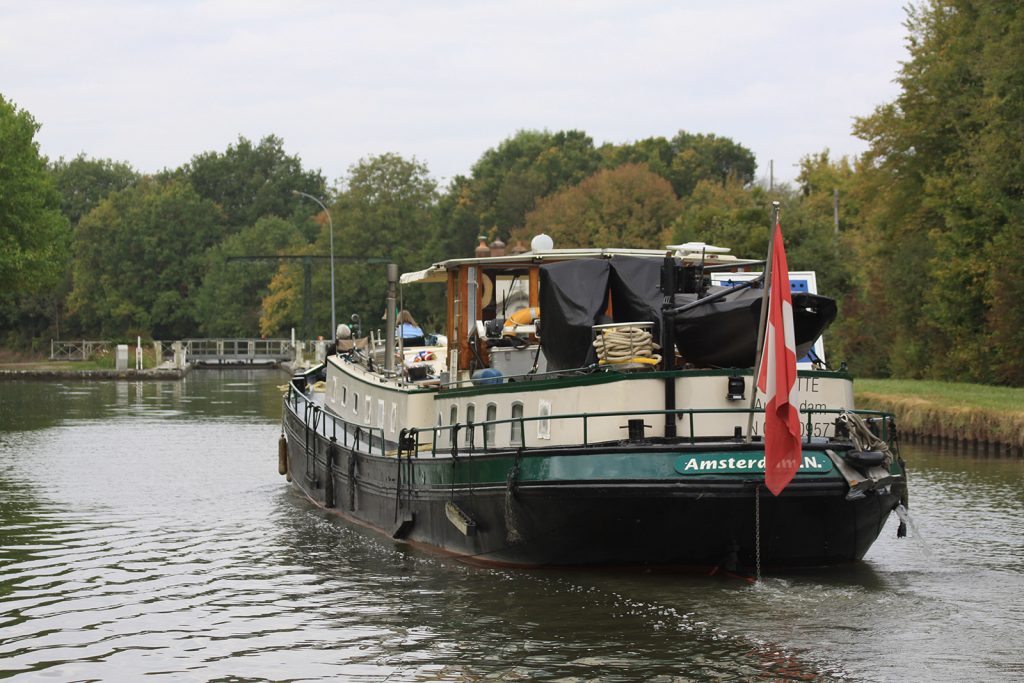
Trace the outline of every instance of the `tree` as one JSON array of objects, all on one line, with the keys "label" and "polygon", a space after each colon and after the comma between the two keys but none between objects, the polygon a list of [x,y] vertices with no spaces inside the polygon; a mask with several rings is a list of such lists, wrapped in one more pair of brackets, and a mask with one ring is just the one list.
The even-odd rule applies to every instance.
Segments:
[{"label": "tree", "polygon": [[60,320],[58,303],[61,280],[69,259],[70,232],[67,219],[60,214],[60,199],[35,141],[39,126],[28,112],[21,110],[0,95],[0,341],[15,346],[26,346]]},{"label": "tree", "polygon": [[69,298],[69,309],[85,331],[104,336],[144,335],[167,339],[181,338],[197,332],[193,295],[202,277],[206,250],[215,244],[222,231],[222,213],[213,203],[198,196],[186,181],[146,179],[127,189],[112,194],[81,219],[76,235],[72,293]]},{"label": "tree", "polygon": [[303,169],[300,157],[286,154],[281,138],[269,134],[256,145],[242,136],[223,153],[207,152],[194,156],[191,161],[171,175],[188,178],[198,195],[217,204],[223,212],[226,226],[233,232],[245,227],[254,225],[259,218],[267,216],[307,218],[315,209],[293,194],[293,190],[321,197],[325,194],[325,180],[319,171],[307,171]]},{"label": "tree", "polygon": [[[207,255],[202,283],[196,294],[196,316],[200,332],[210,336],[252,337],[261,330],[260,319],[264,298],[270,294],[269,284],[280,266],[275,260],[257,261],[241,260],[229,262],[228,257],[262,256],[298,253],[307,246],[300,230],[291,222],[281,218],[270,216],[258,220],[256,224],[230,236],[210,249]],[[280,330],[275,326],[272,332],[276,333]]]},{"label": "tree", "polygon": [[758,187],[747,188],[741,180],[729,179],[724,183],[717,180],[706,179],[698,182],[690,196],[682,201],[683,209],[673,226],[673,241],[681,243],[696,241],[730,248],[735,255],[746,258],[761,258],[767,252],[768,228],[770,217],[770,201],[765,191]]},{"label": "tree", "polygon": [[686,198],[693,192],[700,181],[706,180],[724,183],[731,179],[745,185],[753,181],[756,168],[756,161],[753,152],[729,139],[711,134],[695,134],[680,130],[670,141],[662,137],[654,137],[621,145],[603,145],[600,151],[606,167],[615,167],[625,163],[645,163],[651,171],[669,180],[678,197]]},{"label": "tree", "polygon": [[59,205],[60,199],[34,138],[40,127],[28,112],[21,110],[0,95],[0,221],[0,290],[6,294],[38,292],[57,283],[67,263],[69,238],[68,221],[61,215]]},{"label": "tree", "polygon": [[891,371],[899,375],[982,381],[1019,382],[1024,372],[1013,321],[1018,317],[1008,294],[1015,292],[1011,274],[1020,272],[1024,253],[1008,247],[1024,219],[1024,169],[1021,138],[1024,134],[1024,49],[1024,9],[1016,4],[978,3],[967,0],[934,0],[909,10],[909,58],[899,73],[900,96],[857,123],[856,132],[870,143],[860,187],[871,192],[871,201],[863,203],[864,227],[860,248],[864,278],[876,287],[874,303],[884,313],[891,346],[885,351]]},{"label": "tree", "polygon": [[57,189],[61,197],[61,211],[75,227],[81,218],[111,193],[128,188],[139,180],[140,176],[129,164],[105,159],[90,159],[81,154],[68,162],[62,157],[51,165],[51,172]]},{"label": "tree", "polygon": [[670,225],[679,212],[679,203],[669,183],[640,164],[626,164],[615,169],[599,171],[575,186],[564,189],[539,201],[535,209],[527,214],[525,228],[519,236],[528,241],[529,236],[544,232],[551,236],[558,247],[610,247],[663,248],[670,238]]},{"label": "tree", "polygon": [[439,221],[449,240],[468,256],[477,235],[507,238],[511,230],[523,227],[527,213],[532,210],[538,200],[563,188],[577,184],[598,169],[600,158],[590,137],[581,131],[563,131],[554,133],[547,131],[521,130],[495,147],[487,150],[473,166],[470,178],[456,177],[453,181],[446,199],[441,201]]},{"label": "tree", "polygon": [[[344,190],[330,209],[335,231],[334,242],[336,256],[345,258],[385,257],[398,264],[400,271],[420,269],[430,264],[423,256],[430,252],[436,214],[437,190],[425,164],[388,153],[363,159],[350,168],[344,182]],[[336,266],[338,319],[344,321],[352,312],[360,315],[369,329],[379,324],[384,308],[386,281],[384,265],[355,262]],[[295,264],[283,264],[273,279],[260,323],[264,332],[297,323],[301,309],[301,268]],[[444,305],[443,293],[410,287],[405,293],[406,306],[416,310],[416,317],[423,322],[440,320]],[[330,320],[329,269],[326,263],[315,268],[313,278],[313,307],[317,329],[328,330]],[[310,253],[327,255],[329,251],[329,224],[323,216],[317,216],[318,235]]]}]

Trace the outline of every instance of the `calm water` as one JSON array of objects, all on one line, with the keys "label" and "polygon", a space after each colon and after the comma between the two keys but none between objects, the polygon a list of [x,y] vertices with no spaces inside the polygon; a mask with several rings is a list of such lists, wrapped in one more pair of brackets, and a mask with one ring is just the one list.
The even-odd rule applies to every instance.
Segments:
[{"label": "calm water", "polygon": [[484,680],[720,680],[969,681],[1022,679],[1024,666],[1024,463],[1016,460],[981,460],[903,448],[912,470],[911,509],[921,537],[897,541],[893,519],[863,564],[852,568],[771,576],[757,587],[735,579],[637,571],[512,571],[475,568],[382,540],[318,511],[290,493],[275,467],[282,374],[270,371],[198,371],[181,383],[0,383],[0,677],[29,680],[274,680],[461,681]]}]

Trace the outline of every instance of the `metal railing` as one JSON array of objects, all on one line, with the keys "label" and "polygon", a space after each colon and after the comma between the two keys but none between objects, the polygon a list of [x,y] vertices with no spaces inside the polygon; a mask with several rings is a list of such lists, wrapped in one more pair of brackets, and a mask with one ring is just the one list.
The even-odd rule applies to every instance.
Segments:
[{"label": "metal railing", "polygon": [[[349,422],[343,418],[327,411],[290,383],[285,401],[297,417],[301,414],[304,425],[314,434],[318,434],[327,439],[334,439],[341,446],[356,449],[365,446],[368,453],[373,454],[375,449],[381,455],[387,455],[388,445],[383,428]],[[397,442],[392,441],[392,445],[397,448]]]},{"label": "metal railing", "polygon": [[293,359],[294,351],[290,339],[209,338],[205,339],[192,339],[181,340],[189,360],[200,362],[279,362]]},{"label": "metal railing", "polygon": [[[527,445],[526,424],[544,421],[550,422],[577,420],[582,421],[583,440],[577,446],[587,448],[607,441],[590,442],[590,424],[595,419],[623,418],[672,415],[689,421],[689,435],[677,438],[675,442],[691,445],[710,440],[727,441],[736,439],[736,435],[713,437],[699,437],[695,435],[695,417],[703,415],[728,414],[745,415],[761,413],[764,409],[750,408],[724,408],[626,411],[523,416],[463,424],[459,423],[425,428],[402,429],[398,440],[387,442],[384,429],[350,422],[327,411],[309,399],[305,394],[290,384],[286,400],[298,417],[302,405],[306,424],[313,418],[313,430],[327,438],[338,438],[340,425],[341,445],[348,446],[350,436],[354,448],[363,443],[368,444],[371,455],[376,444],[380,455],[396,454],[408,457],[417,456],[427,446],[432,458],[443,452],[457,456],[497,450],[512,450],[520,448],[538,448],[539,444]],[[889,444],[894,434],[892,414],[874,410],[810,409],[805,411],[807,434],[801,439],[808,444],[813,443],[814,415],[837,415],[848,412],[864,417],[871,427],[878,427],[877,436]],[[499,425],[517,425],[518,442],[496,447],[493,442]],[[446,433],[449,443],[439,448],[438,436]],[[459,445],[459,431],[469,430],[464,442]],[[475,439],[479,429],[482,438],[479,442]]]},{"label": "metal railing", "polygon": [[[429,441],[432,452],[438,452],[437,438],[440,433],[451,432],[449,440],[454,448],[458,449],[457,436],[459,430],[471,430],[463,446],[471,452],[479,450],[489,451],[495,448],[489,441],[499,425],[517,424],[519,441],[503,448],[526,447],[526,423],[582,420],[583,439],[579,446],[585,448],[605,441],[591,443],[589,436],[591,420],[607,418],[623,418],[672,415],[689,420],[689,434],[675,440],[696,446],[698,439],[726,440],[737,436],[697,437],[695,433],[695,415],[734,414],[745,415],[762,413],[764,409],[752,408],[710,408],[705,409],[645,410],[587,413],[579,413],[509,418],[463,424],[443,425],[427,428],[407,430],[407,434],[414,439],[417,447],[427,444],[419,439],[419,434],[428,433],[432,436]],[[873,410],[811,409],[803,412],[806,416],[806,434],[801,440],[809,444],[813,442],[814,415],[853,413],[866,418],[869,425],[880,425],[878,436],[888,443],[894,418],[892,414]],[[482,431],[482,447],[476,447],[476,430]],[[628,425],[620,425],[625,429]]]},{"label": "metal railing", "polygon": [[87,361],[98,353],[110,350],[113,342],[107,341],[72,340],[73,341],[51,340],[49,360]]}]

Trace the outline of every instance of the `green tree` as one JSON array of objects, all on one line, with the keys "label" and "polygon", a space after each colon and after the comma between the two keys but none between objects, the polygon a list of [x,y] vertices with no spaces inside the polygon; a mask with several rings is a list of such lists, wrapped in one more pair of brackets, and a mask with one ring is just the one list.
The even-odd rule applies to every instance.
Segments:
[{"label": "green tree", "polygon": [[89,159],[83,153],[68,161],[62,157],[51,165],[51,171],[57,189],[61,197],[60,209],[74,227],[81,218],[111,193],[128,188],[137,182],[141,176],[128,164],[107,159]]},{"label": "green tree", "polygon": [[507,238],[511,231],[524,225],[526,214],[533,209],[539,199],[568,186],[576,185],[599,168],[600,158],[591,138],[581,131],[562,131],[553,133],[548,131],[521,130],[495,147],[487,150],[474,165],[469,178],[457,177],[453,180],[447,197],[440,202],[439,222],[447,242],[458,249],[456,253],[469,255],[478,235]]},{"label": "green tree", "polygon": [[767,251],[768,229],[770,218],[770,201],[765,191],[759,187],[746,187],[743,181],[736,179],[727,179],[724,183],[718,180],[705,179],[698,182],[690,196],[683,200],[683,209],[673,226],[674,243],[696,241],[730,248],[735,255],[746,258],[762,258]]},{"label": "green tree", "polygon": [[316,210],[294,194],[292,190],[304,192],[319,197],[324,196],[326,183],[320,171],[305,171],[299,157],[286,154],[282,139],[269,134],[256,145],[242,136],[223,153],[205,152],[195,156],[173,175],[187,177],[199,195],[217,204],[224,213],[225,223],[231,231],[254,225],[258,219],[267,216],[276,216],[282,218],[307,217]]},{"label": "green tree", "polygon": [[679,203],[668,181],[639,164],[626,164],[615,169],[599,171],[575,186],[564,189],[539,201],[535,209],[527,214],[525,230],[521,236],[527,241],[530,236],[543,232],[549,234],[558,247],[610,247],[663,248],[670,238],[670,225],[680,211]]},{"label": "green tree", "polygon": [[69,235],[68,222],[60,212],[60,197],[47,170],[46,161],[40,154],[35,136],[40,128],[31,115],[0,96],[0,220],[0,291],[10,294],[35,292],[56,285],[67,263]]},{"label": "green tree", "polygon": [[73,287],[69,300],[70,313],[77,318],[84,331],[105,336],[143,335],[166,339],[182,338],[197,332],[193,295],[202,277],[206,251],[216,243],[222,231],[222,213],[213,203],[197,195],[188,183],[176,180],[164,181],[146,179],[127,189],[112,194],[81,219],[75,238]]},{"label": "green tree", "polygon": [[[330,208],[333,221],[335,253],[338,257],[357,261],[336,266],[337,319],[343,323],[353,313],[361,316],[366,331],[381,326],[386,290],[385,265],[357,262],[367,257],[384,257],[398,264],[400,271],[418,270],[430,264],[423,256],[431,252],[431,239],[436,233],[437,188],[424,164],[388,153],[363,159],[349,169],[343,183],[345,189]],[[299,323],[301,312],[301,268],[296,264],[282,264],[274,278],[264,304],[261,328],[266,333]],[[437,324],[443,316],[444,294],[435,288],[411,287],[404,292],[405,304],[421,322]],[[327,261],[314,266],[312,295],[316,329],[328,332],[330,317],[330,272]],[[322,255],[329,254],[329,222],[322,215],[315,217],[318,238],[308,251]]]},{"label": "green tree", "polygon": [[[89,159],[83,153],[68,161],[62,158],[50,164],[50,172],[61,198],[60,204],[62,213],[69,220],[73,236],[81,218],[111,193],[129,187],[138,181],[140,176],[130,165],[105,159]],[[21,306],[24,312],[20,325],[32,327],[29,321],[32,317],[43,317],[54,322],[51,337],[78,333],[73,318],[68,325],[66,319],[66,300],[71,288],[71,271],[68,267],[57,285],[41,294],[22,299]]]},{"label": "green tree", "polygon": [[25,346],[60,323],[59,291],[70,253],[70,233],[67,219],[60,212],[60,197],[47,170],[45,159],[40,156],[35,136],[40,128],[31,115],[0,95],[0,342],[15,346]]},{"label": "green tree", "polygon": [[651,171],[669,180],[678,197],[685,198],[694,192],[699,181],[708,180],[724,183],[731,179],[745,185],[753,181],[756,169],[756,160],[752,151],[728,138],[709,134],[695,134],[680,130],[670,141],[660,136],[621,145],[603,145],[600,151],[605,167],[614,167],[627,163],[646,163]]},{"label": "green tree", "polygon": [[1014,290],[1013,273],[1020,272],[1020,249],[1007,249],[1023,218],[1024,163],[1021,158],[1024,129],[1024,7],[1011,3],[980,3],[969,0],[935,0],[909,10],[909,58],[897,78],[902,90],[898,98],[857,123],[856,132],[870,143],[860,187],[872,193],[862,207],[864,222],[860,256],[864,275],[876,289],[873,302],[884,315],[891,345],[885,351],[888,367],[897,375],[983,381],[1020,382],[1024,371],[1013,323],[1016,313],[1007,295]]},{"label": "green tree", "polygon": [[226,336],[250,337],[258,334],[264,298],[270,294],[269,285],[279,266],[277,261],[238,260],[230,261],[229,257],[265,256],[297,253],[307,246],[300,230],[291,222],[281,218],[270,216],[258,220],[256,224],[230,236],[209,250],[202,282],[196,294],[195,310],[200,332],[213,337]]}]

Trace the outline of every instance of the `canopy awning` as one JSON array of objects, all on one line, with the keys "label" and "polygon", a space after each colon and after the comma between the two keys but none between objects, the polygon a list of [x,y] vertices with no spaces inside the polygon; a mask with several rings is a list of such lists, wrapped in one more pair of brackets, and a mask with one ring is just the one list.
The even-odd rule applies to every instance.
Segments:
[{"label": "canopy awning", "polygon": [[401,274],[399,281],[401,285],[423,282],[433,282],[442,283],[447,281],[446,269],[438,266],[431,266],[431,267],[418,271],[409,272]]}]

